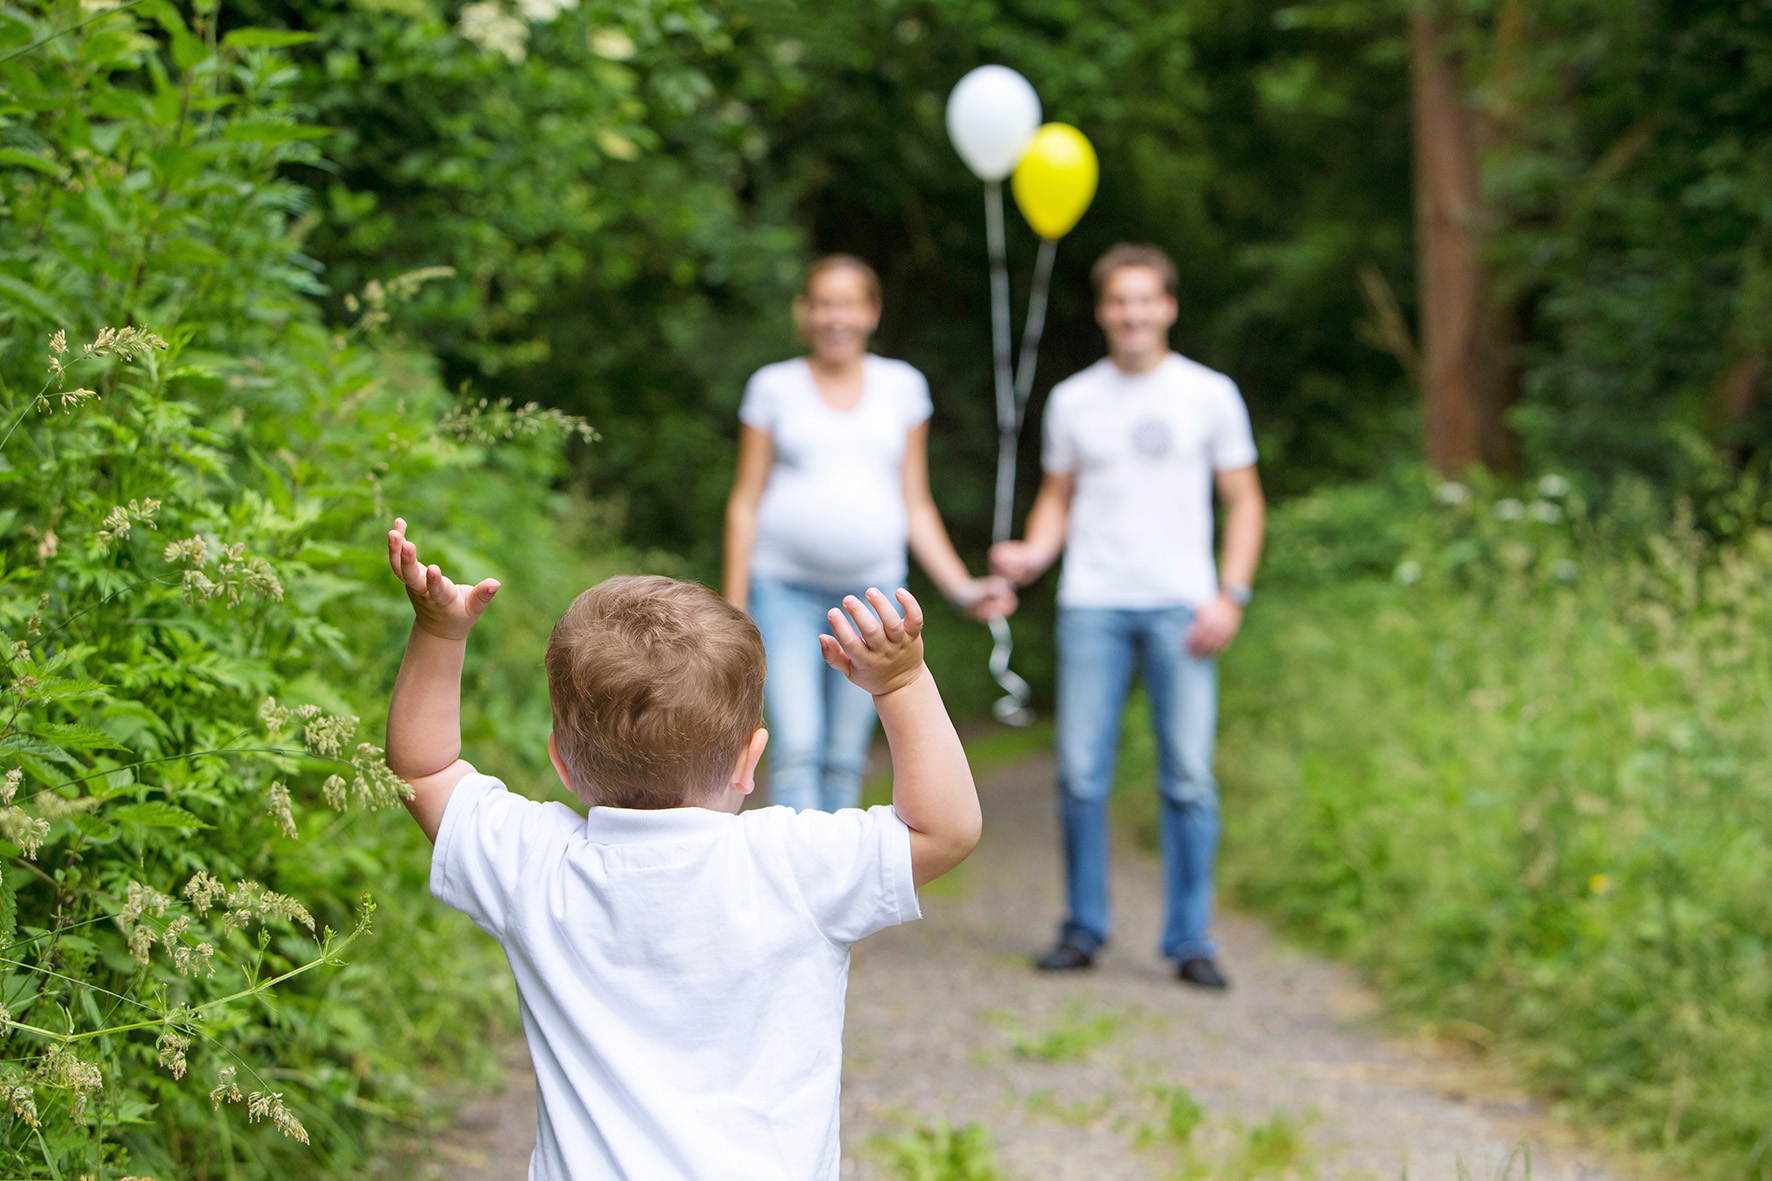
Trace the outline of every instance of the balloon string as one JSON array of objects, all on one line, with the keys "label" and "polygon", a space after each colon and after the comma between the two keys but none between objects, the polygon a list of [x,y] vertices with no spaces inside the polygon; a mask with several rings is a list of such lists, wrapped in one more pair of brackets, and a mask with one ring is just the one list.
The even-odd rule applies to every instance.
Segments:
[{"label": "balloon string", "polygon": [[[1011,367],[1011,310],[1001,183],[991,182],[986,186],[987,239],[991,268],[994,374],[1000,436],[993,534],[993,541],[1006,541],[1011,535],[1018,445],[1022,415],[1032,383],[1034,357],[1042,330],[1056,242],[1043,240],[1036,270],[1018,375]],[[1031,693],[1028,684],[1008,667],[1014,644],[1007,619],[997,618],[988,622],[994,639],[989,670],[1006,695],[993,703],[993,714],[1003,723],[1022,727],[1031,724],[1034,716],[1027,706]]]},{"label": "balloon string", "polygon": [[1042,338],[1049,286],[1054,264],[1057,239],[1042,238],[1035,268],[1018,366],[1015,377],[1016,427],[1018,433],[1023,414],[1032,389],[1039,345]]},{"label": "balloon string", "polygon": [[988,621],[994,640],[989,665],[992,676],[1007,694],[993,703],[992,712],[999,721],[1012,726],[1025,727],[1034,722],[1034,715],[1026,705],[1032,693],[1027,683],[1008,667],[1013,645],[1008,621],[1000,616]]}]

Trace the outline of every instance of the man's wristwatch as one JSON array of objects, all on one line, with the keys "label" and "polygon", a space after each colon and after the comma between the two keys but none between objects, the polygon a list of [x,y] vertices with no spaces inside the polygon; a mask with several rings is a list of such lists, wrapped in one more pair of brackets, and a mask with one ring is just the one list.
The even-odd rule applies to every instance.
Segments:
[{"label": "man's wristwatch", "polygon": [[1221,586],[1221,591],[1224,595],[1241,608],[1247,608],[1251,602],[1253,597],[1252,588],[1245,584],[1226,583]]}]

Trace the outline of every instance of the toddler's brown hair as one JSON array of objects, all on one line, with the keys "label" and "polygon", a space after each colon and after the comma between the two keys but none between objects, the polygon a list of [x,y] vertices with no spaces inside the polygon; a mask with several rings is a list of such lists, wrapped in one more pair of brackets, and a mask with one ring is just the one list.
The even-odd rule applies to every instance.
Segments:
[{"label": "toddler's brown hair", "polygon": [[545,657],[557,750],[577,793],[588,805],[646,809],[693,806],[713,797],[727,780],[744,745],[761,724],[766,665],[761,635],[750,619],[706,587],[659,576],[617,576],[580,594],[555,624]]}]

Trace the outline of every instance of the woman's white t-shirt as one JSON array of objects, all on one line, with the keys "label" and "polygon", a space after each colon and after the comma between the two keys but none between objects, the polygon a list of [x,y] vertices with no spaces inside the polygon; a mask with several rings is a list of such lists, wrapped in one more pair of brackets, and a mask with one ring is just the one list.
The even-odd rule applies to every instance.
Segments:
[{"label": "woman's white t-shirt", "polygon": [[751,567],[754,576],[841,592],[876,585],[889,592],[905,580],[908,526],[903,481],[903,466],[908,432],[931,416],[932,408],[927,379],[910,364],[869,354],[863,361],[862,395],[853,409],[837,411],[818,393],[808,361],[802,358],[767,365],[750,377],[739,412],[740,422],[772,437],[773,462],[759,509]]}]

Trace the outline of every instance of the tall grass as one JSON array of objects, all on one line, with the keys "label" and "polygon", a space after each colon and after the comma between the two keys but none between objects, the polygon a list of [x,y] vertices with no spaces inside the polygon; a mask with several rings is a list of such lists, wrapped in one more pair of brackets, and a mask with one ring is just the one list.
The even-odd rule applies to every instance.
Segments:
[{"label": "tall grass", "polygon": [[[1275,533],[1283,564],[1225,667],[1220,769],[1225,805],[1224,883],[1230,895],[1357,964],[1408,1014],[1450,1023],[1517,1060],[1545,1093],[1665,1156],[1683,1177],[1772,1178],[1772,849],[1765,822],[1772,813],[1772,613],[1764,590],[1772,576],[1772,537],[1749,524],[1718,544],[1679,510],[1658,519],[1646,497],[1627,490],[1601,518],[1563,494],[1530,504],[1452,486],[1438,504],[1403,486],[1320,498],[1280,516]],[[1130,740],[1124,778],[1134,812],[1149,798],[1150,745],[1139,727]],[[1345,561],[1334,546],[1343,536],[1366,548]]]}]

